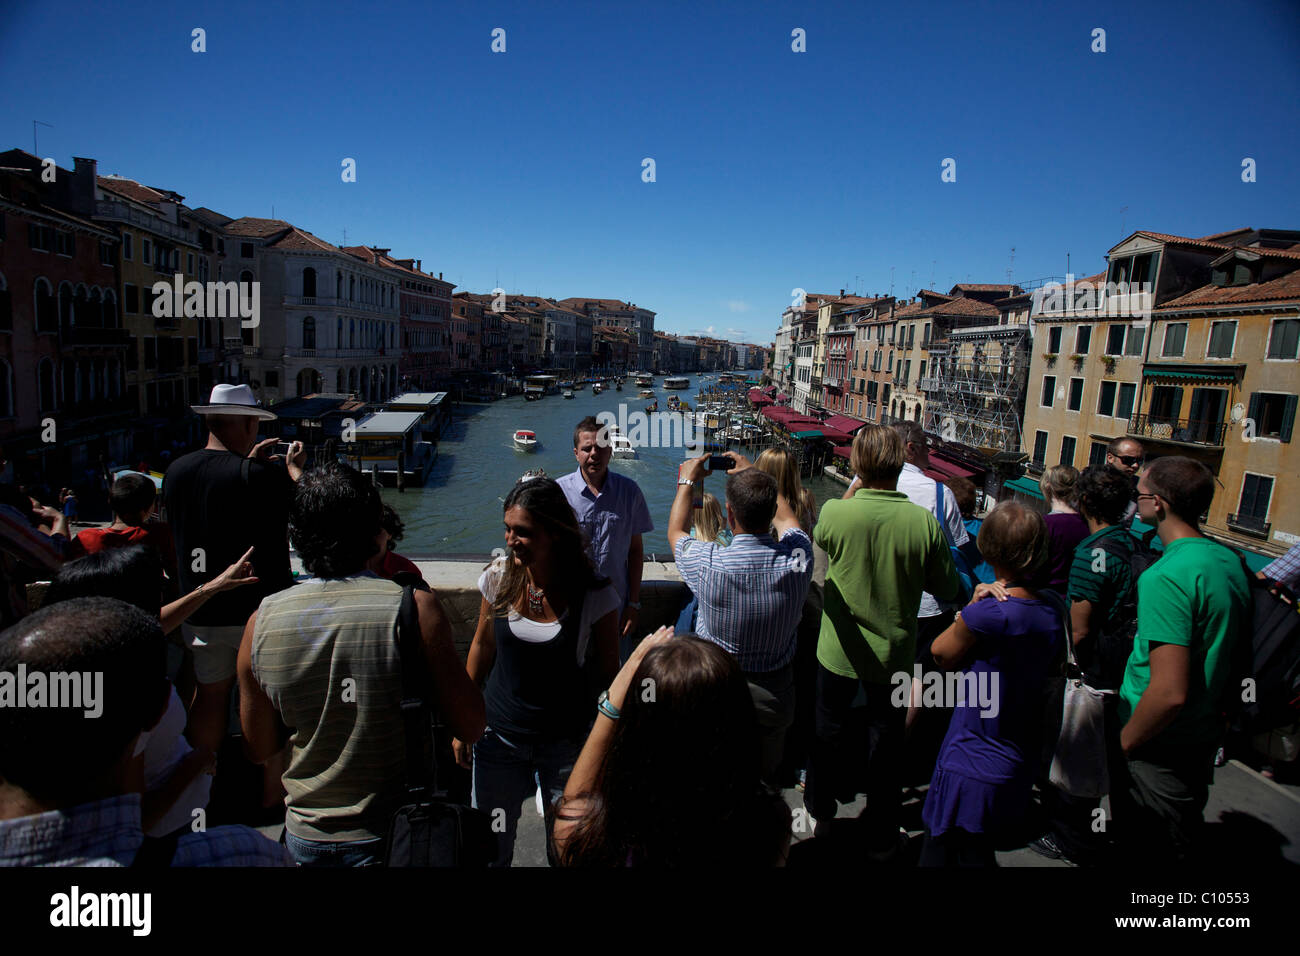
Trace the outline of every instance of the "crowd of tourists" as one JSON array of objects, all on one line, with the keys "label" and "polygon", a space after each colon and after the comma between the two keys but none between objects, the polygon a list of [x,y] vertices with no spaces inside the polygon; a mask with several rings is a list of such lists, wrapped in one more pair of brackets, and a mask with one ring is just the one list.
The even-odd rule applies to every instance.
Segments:
[{"label": "crowd of tourists", "polygon": [[[643,542],[655,523],[636,481],[611,470],[609,436],[593,417],[574,428],[575,470],[558,479],[527,475],[503,496],[504,551],[478,577],[478,618],[464,663],[452,639],[451,613],[414,564],[394,551],[403,526],[367,476],[336,462],[309,469],[299,442],[279,457],[257,431],[269,417],[246,386],[218,386],[202,407],[208,445],[169,462],[160,492],[148,476],[124,474],[111,485],[112,524],[73,533],[67,513],[0,484],[5,618],[0,640],[0,865],[382,865],[392,861],[394,826],[420,772],[468,781],[463,797],[488,835],[482,864],[510,866],[523,807],[534,797],[545,821],[549,862],[567,866],[768,866],[786,863],[803,817],[815,843],[875,863],[989,866],[1008,835],[1021,833],[1037,852],[1076,863],[1169,862],[1196,859],[1208,791],[1235,691],[1234,646],[1250,639],[1252,582],[1238,555],[1199,530],[1215,492],[1212,473],[1188,457],[1145,459],[1141,445],[1127,437],[1111,444],[1104,465],[1048,468],[1040,481],[1048,514],[1005,500],[979,516],[972,483],[929,478],[929,440],[917,423],[862,426],[851,445],[852,486],[819,509],[790,453],[704,455],[681,464],[666,531],[688,601],[642,617]],[[243,823],[207,827],[203,818],[232,728],[261,776],[261,806],[284,811],[280,842]],[[447,745],[412,746],[411,686],[431,702]],[[1300,548],[1261,571],[1285,593],[1300,577]],[[76,706],[45,706],[56,683],[82,691]],[[913,843],[904,824],[907,802],[919,803],[922,837]],[[707,473],[726,473],[725,496],[700,494]],[[25,603],[30,580],[50,580],[36,611]],[[1022,834],[1037,789],[1043,826]],[[1091,727],[1079,723],[1081,693],[1095,703]],[[1154,532],[1145,544],[1129,530],[1136,516]],[[308,575],[291,573],[290,543]],[[866,796],[860,820],[845,809]]]}]

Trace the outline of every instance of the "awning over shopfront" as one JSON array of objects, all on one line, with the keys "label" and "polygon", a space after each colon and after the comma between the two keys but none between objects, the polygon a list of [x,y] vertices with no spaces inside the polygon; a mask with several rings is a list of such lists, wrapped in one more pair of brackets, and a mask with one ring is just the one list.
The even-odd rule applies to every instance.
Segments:
[{"label": "awning over shopfront", "polygon": [[930,455],[930,461],[932,468],[944,474],[945,479],[954,477],[973,478],[977,473],[967,468],[946,459],[933,451]]},{"label": "awning over shopfront", "polygon": [[1023,476],[1006,482],[1005,481],[1004,488],[1042,500],[1042,493],[1037,482],[1027,476]]},{"label": "awning over shopfront", "polygon": [[851,446],[847,445],[836,445],[832,450],[834,455],[848,459],[851,457]]},{"label": "awning over shopfront", "polygon": [[751,404],[758,406],[771,405],[774,401],[765,395],[758,389],[750,389],[748,393],[748,399]]},{"label": "awning over shopfront", "polygon": [[1239,381],[1245,368],[1245,364],[1227,365],[1202,365],[1182,363],[1148,363],[1143,366],[1143,378],[1211,382],[1229,384]]},{"label": "awning over shopfront", "polygon": [[852,435],[866,424],[866,422],[849,416],[833,414],[826,419],[824,423],[832,428],[846,433]]}]

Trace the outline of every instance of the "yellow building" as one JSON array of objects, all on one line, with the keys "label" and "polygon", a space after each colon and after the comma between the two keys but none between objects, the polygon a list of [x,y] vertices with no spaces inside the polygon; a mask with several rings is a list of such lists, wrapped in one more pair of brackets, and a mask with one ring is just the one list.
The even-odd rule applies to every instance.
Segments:
[{"label": "yellow building", "polygon": [[1154,313],[1148,359],[1143,368],[1138,412],[1127,432],[1146,444],[1148,459],[1174,453],[1198,459],[1214,470],[1220,485],[1203,527],[1218,538],[1266,553],[1279,554],[1300,540],[1300,500],[1280,492],[1283,481],[1300,473],[1300,435],[1295,434],[1297,395],[1300,391],[1300,251],[1247,247],[1228,250],[1211,262],[1211,282],[1162,304]]},{"label": "yellow building", "polygon": [[[205,280],[209,276],[200,274],[200,260],[204,258],[195,227],[183,214],[182,195],[156,190],[129,179],[98,176],[96,190],[96,220],[114,225],[120,236],[120,264],[122,315],[132,341],[127,353],[126,387],[143,419],[143,433],[137,432],[137,441],[146,452],[155,441],[190,431],[188,406],[199,402],[199,361],[198,318],[181,316],[157,318],[153,313],[153,286],[159,282],[173,283],[175,274],[182,274],[183,282]],[[171,428],[161,428],[163,419],[172,419]]]}]

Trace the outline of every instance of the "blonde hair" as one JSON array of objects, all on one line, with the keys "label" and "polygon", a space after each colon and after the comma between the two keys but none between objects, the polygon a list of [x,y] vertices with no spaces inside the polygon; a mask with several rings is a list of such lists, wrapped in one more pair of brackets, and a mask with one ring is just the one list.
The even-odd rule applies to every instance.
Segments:
[{"label": "blonde hair", "polygon": [[702,507],[696,511],[694,523],[697,539],[706,542],[717,542],[724,525],[724,517],[721,505],[716,497],[710,493],[704,492]]},{"label": "blonde hair", "polygon": [[853,470],[865,485],[885,481],[896,481],[905,461],[905,445],[897,430],[893,427],[871,424],[867,424],[858,431],[852,444],[850,463]]},{"label": "blonde hair", "polygon": [[777,482],[778,494],[785,498],[792,509],[796,511],[802,529],[810,535],[817,516],[816,496],[802,486],[799,465],[793,454],[784,449],[770,448],[761,452],[754,464],[756,468],[772,476]]},{"label": "blonde hair", "polygon": [[1077,494],[1076,489],[1080,473],[1073,467],[1066,465],[1057,465],[1046,469],[1040,479],[1039,486],[1045,500],[1050,505],[1052,499],[1071,508],[1075,506]]}]

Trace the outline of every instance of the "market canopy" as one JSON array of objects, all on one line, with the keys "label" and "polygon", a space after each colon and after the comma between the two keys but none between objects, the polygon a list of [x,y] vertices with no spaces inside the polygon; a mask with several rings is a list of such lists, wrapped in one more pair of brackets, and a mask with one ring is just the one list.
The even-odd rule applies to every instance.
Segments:
[{"label": "market canopy", "polygon": [[836,445],[832,450],[834,455],[848,459],[851,457],[851,446],[845,445]]},{"label": "market canopy", "polygon": [[824,424],[834,429],[853,435],[856,431],[864,426],[867,422],[848,416],[836,414],[832,414],[825,419]]},{"label": "market canopy", "polygon": [[944,479],[956,477],[971,478],[975,476],[975,472],[942,457],[938,453],[930,452],[930,462],[933,469],[944,474]]}]

